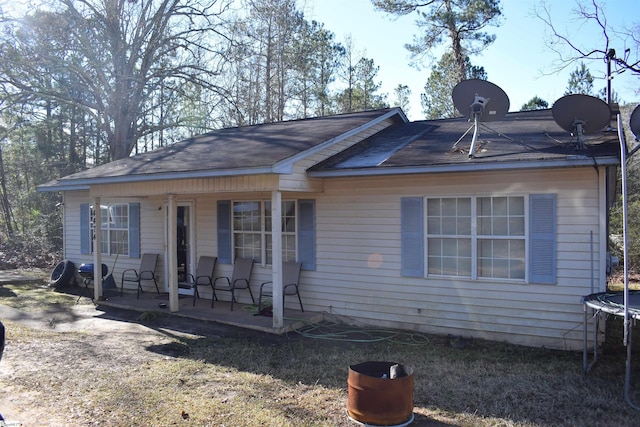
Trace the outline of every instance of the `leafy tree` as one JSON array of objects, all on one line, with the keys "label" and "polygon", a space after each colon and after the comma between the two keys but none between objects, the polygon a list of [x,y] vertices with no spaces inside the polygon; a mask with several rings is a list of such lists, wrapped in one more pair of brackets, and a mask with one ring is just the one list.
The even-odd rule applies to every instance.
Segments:
[{"label": "leafy tree", "polygon": [[231,30],[232,45],[229,51],[229,67],[223,75],[224,83],[229,89],[229,95],[224,101],[224,126],[244,125],[329,114],[333,111],[329,87],[336,77],[337,68],[344,54],[344,48],[334,40],[334,35],[320,23],[307,21],[293,0],[248,0],[244,3],[243,14],[235,19]]},{"label": "leafy tree", "polygon": [[[224,58],[225,42],[221,18],[230,0],[216,0],[204,3],[197,0],[167,0],[160,2],[115,1],[109,0],[43,0],[43,8],[33,8],[24,15],[3,19],[0,46],[0,84],[13,86],[22,97],[53,100],[62,105],[67,105],[86,113],[105,137],[111,160],[129,156],[140,137],[165,129],[174,128],[180,124],[168,114],[153,114],[165,100],[179,98],[185,95],[181,90],[187,81],[219,94],[226,92],[212,80]],[[164,96],[156,96],[161,89]]]},{"label": "leafy tree", "polygon": [[344,49],[341,44],[334,41],[335,35],[324,28],[324,25],[315,21],[310,22],[304,21],[300,31],[295,40],[296,52],[293,65],[294,76],[293,97],[299,105],[296,117],[323,116],[331,113],[330,85],[335,79],[337,70],[344,53]]},{"label": "leafy tree", "polygon": [[467,70],[467,57],[480,52],[495,40],[495,36],[484,31],[487,26],[496,25],[501,12],[499,0],[371,0],[376,9],[398,16],[406,15],[415,12],[419,15],[416,24],[423,33],[414,37],[414,42],[405,46],[411,53],[413,59],[421,60],[425,54],[433,51],[436,47],[445,44],[447,52],[451,52],[452,58],[447,60],[453,62],[452,70],[456,83],[464,80]]},{"label": "leafy tree", "polygon": [[338,105],[339,111],[345,113],[349,112],[370,110],[389,107],[386,101],[386,95],[377,93],[381,86],[381,82],[376,81],[377,75],[379,71],[379,66],[376,66],[374,60],[366,57],[361,57],[353,68],[350,74],[351,79],[350,84],[345,90],[337,95]]},{"label": "leafy tree", "polygon": [[[430,75],[424,87],[424,93],[420,94],[424,117],[430,119],[450,118],[459,116],[459,112],[455,109],[452,98],[452,94],[454,87],[460,82],[453,71],[456,66],[454,56],[450,53],[445,53],[437,64],[432,67]],[[471,65],[468,56],[465,60],[465,70],[462,80],[474,78],[486,80],[487,78],[484,68]]]},{"label": "leafy tree", "polygon": [[575,70],[571,72],[566,90],[564,95],[575,94],[593,95],[593,85],[594,79],[584,62],[580,62],[580,65]]},{"label": "leafy tree", "polygon": [[549,107],[548,102],[542,99],[536,95],[530,100],[526,103],[522,105],[520,111],[531,111],[535,110],[546,109]]},{"label": "leafy tree", "polygon": [[411,89],[407,85],[399,84],[394,88],[392,106],[399,107],[403,110],[405,114],[408,114],[410,110],[410,101]]}]

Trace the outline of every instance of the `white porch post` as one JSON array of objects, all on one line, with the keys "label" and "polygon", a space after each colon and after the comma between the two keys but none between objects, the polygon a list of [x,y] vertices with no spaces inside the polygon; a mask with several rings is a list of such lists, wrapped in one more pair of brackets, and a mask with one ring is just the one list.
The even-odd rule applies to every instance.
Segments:
[{"label": "white porch post", "polygon": [[167,232],[168,239],[167,246],[167,250],[168,276],[167,281],[169,289],[169,307],[171,312],[177,312],[179,309],[178,286],[177,279],[177,234],[176,230],[177,214],[177,207],[175,195],[169,195],[168,201]]},{"label": "white porch post", "polygon": [[272,262],[273,308],[273,328],[281,328],[283,325],[283,294],[282,271],[282,216],[281,207],[282,197],[280,191],[273,191],[271,203],[272,229]]},{"label": "white porch post", "polygon": [[94,300],[99,301],[103,294],[102,289],[102,265],[101,242],[101,201],[100,197],[95,197],[94,201],[95,223],[93,239],[93,252],[94,274]]}]

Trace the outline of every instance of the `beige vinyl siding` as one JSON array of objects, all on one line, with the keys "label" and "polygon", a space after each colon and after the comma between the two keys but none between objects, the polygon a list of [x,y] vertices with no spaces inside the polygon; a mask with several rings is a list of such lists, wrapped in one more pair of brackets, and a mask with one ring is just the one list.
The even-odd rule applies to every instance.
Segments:
[{"label": "beige vinyl siding", "polygon": [[[305,310],[340,315],[355,322],[434,333],[451,334],[553,348],[577,350],[582,348],[583,307],[581,297],[590,293],[592,280],[598,292],[605,284],[604,236],[604,171],[591,168],[399,176],[319,179],[306,188],[296,183],[307,163],[299,162],[296,173],[282,184],[301,191],[283,193],[283,199],[316,199],[316,271],[301,271],[301,293]],[[402,197],[505,195],[521,194],[525,197],[532,193],[553,193],[557,195],[557,285],[543,285],[518,281],[494,281],[430,277],[424,278],[402,277],[400,270],[400,209]],[[210,182],[188,188],[188,179],[180,184],[184,195],[176,199],[192,201],[195,210],[196,242],[195,258],[204,255],[217,256],[217,200],[269,200],[272,191],[251,178],[228,181],[228,187]],[[161,254],[157,271],[162,279],[164,272],[164,190],[163,183],[145,183],[127,191],[137,193],[143,185],[150,187],[146,193],[160,194],[152,197],[102,197],[102,202],[139,202],[141,206],[141,252],[156,252]],[[79,254],[79,208],[81,203],[93,203],[89,193],[77,191],[65,193],[65,256],[76,263],[93,262],[92,256]],[[251,284],[256,298],[261,283],[271,279],[271,268],[255,264]],[[119,285],[121,271],[125,268],[139,268],[139,259],[119,257],[115,277]],[[218,263],[213,276],[231,276],[233,265]],[[118,193],[122,185],[101,186],[95,193],[126,195]],[[251,302],[247,292],[239,294],[240,303]],[[320,184],[323,191],[310,195],[306,192]],[[106,256],[102,260],[111,268],[114,258]],[[287,299],[287,307],[297,308],[297,302]],[[318,153],[312,164],[329,154]],[[202,297],[211,298],[210,290],[202,290]]]},{"label": "beige vinyl siding", "polygon": [[278,189],[278,175],[244,175],[243,176],[223,177],[192,179],[172,179],[156,181],[96,185],[92,187],[91,196],[116,197],[156,196],[170,194],[208,194],[244,191],[270,191]]},{"label": "beige vinyl siding", "polygon": [[[158,263],[156,273],[159,279],[159,287],[162,292],[164,284],[163,280],[164,262],[164,231],[163,218],[162,201],[154,199],[128,199],[122,198],[112,199],[103,197],[100,204],[119,203],[140,203],[140,241],[141,253],[150,252],[159,254]],[[64,223],[65,245],[65,258],[70,259],[78,267],[83,263],[94,263],[93,254],[80,254],[80,205],[84,203],[93,204],[94,199],[85,191],[65,192],[65,215]],[[131,258],[124,256],[107,255],[102,254],[102,262],[107,265],[118,286],[120,286],[122,273],[125,269],[134,269],[139,270],[140,264],[140,258]],[[144,283],[146,289],[156,291],[152,283]],[[129,286],[130,290],[135,290],[134,286]]]},{"label": "beige vinyl siding", "polygon": [[[501,340],[528,345],[543,345],[554,348],[573,349],[581,348],[583,309],[580,298],[590,292],[591,274],[598,288],[604,284],[603,262],[599,253],[600,238],[599,189],[597,172],[592,168],[557,171],[519,171],[496,173],[447,174],[427,176],[332,179],[325,180],[324,193],[317,200],[317,271],[306,273],[303,295],[306,306],[378,325]],[[526,284],[521,281],[498,281],[440,278],[405,278],[400,276],[400,198],[405,196],[496,195],[513,193],[526,195],[533,193],[556,193],[558,198],[557,285]],[[593,230],[593,274],[591,267],[590,234]]]}]

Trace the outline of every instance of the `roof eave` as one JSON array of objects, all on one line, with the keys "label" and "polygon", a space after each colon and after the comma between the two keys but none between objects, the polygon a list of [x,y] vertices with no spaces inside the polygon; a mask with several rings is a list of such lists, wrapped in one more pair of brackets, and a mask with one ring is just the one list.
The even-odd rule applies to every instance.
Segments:
[{"label": "roof eave", "polygon": [[91,185],[98,185],[128,183],[151,182],[157,181],[179,179],[193,179],[237,176],[246,175],[251,175],[270,174],[274,173],[273,167],[259,167],[246,169],[208,170],[199,171],[177,172],[162,173],[138,175],[128,175],[81,179],[76,179],[68,182],[60,181],[56,184],[46,184],[37,187],[37,191],[44,192],[51,192],[77,190],[89,190]]},{"label": "roof eave", "polygon": [[340,169],[325,171],[308,171],[307,176],[315,178],[347,177],[364,176],[401,175],[432,173],[471,172],[482,171],[491,171],[518,170],[544,168],[571,168],[578,167],[611,166],[619,165],[620,161],[616,156],[606,157],[581,159],[559,160],[521,161],[498,163],[447,164],[443,165],[413,166],[401,167],[379,167],[355,169]]}]

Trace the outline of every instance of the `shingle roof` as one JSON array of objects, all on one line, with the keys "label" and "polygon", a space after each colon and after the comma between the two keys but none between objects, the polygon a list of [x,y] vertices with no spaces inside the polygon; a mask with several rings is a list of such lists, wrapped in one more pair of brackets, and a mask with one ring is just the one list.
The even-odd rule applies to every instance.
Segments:
[{"label": "shingle roof", "polygon": [[41,191],[81,188],[98,183],[213,176],[224,176],[257,173],[279,173],[283,164],[287,165],[303,153],[321,148],[335,139],[358,131],[379,120],[392,117],[394,124],[380,132],[310,168],[307,173],[311,176],[343,176],[372,174],[437,172],[441,171],[540,167],[552,165],[565,167],[595,164],[617,164],[619,152],[617,132],[608,130],[584,136],[585,149],[577,149],[575,137],[554,123],[551,110],[509,113],[502,120],[481,124],[475,156],[469,159],[468,151],[473,133],[472,124],[465,118],[408,122],[399,108],[380,110],[219,130],[185,140],[151,152],[119,160],[38,186]]},{"label": "shingle roof", "polygon": [[253,170],[262,170],[266,172],[275,165],[282,161],[370,123],[378,119],[392,115],[399,121],[406,120],[400,109],[382,109],[370,111],[249,126],[230,128],[215,131],[181,141],[173,145],[119,160],[67,176],[39,187],[44,190],[74,183],[96,183],[115,178],[136,179],[168,175],[195,174],[199,172],[224,171],[229,174],[248,173]]},{"label": "shingle roof", "polygon": [[414,170],[419,167],[436,169],[448,167],[465,168],[491,167],[500,168],[501,164],[539,165],[543,162],[568,162],[576,160],[591,162],[605,159],[614,164],[619,153],[617,132],[608,130],[584,136],[585,149],[577,149],[577,138],[558,126],[554,121],[550,110],[509,113],[502,120],[481,124],[475,156],[469,159],[469,150],[473,133],[473,128],[460,142],[456,143],[474,124],[463,118],[411,122],[394,125],[313,167],[309,171],[312,176],[327,176],[334,174],[362,173],[375,169],[378,174],[390,169],[402,168]]}]

